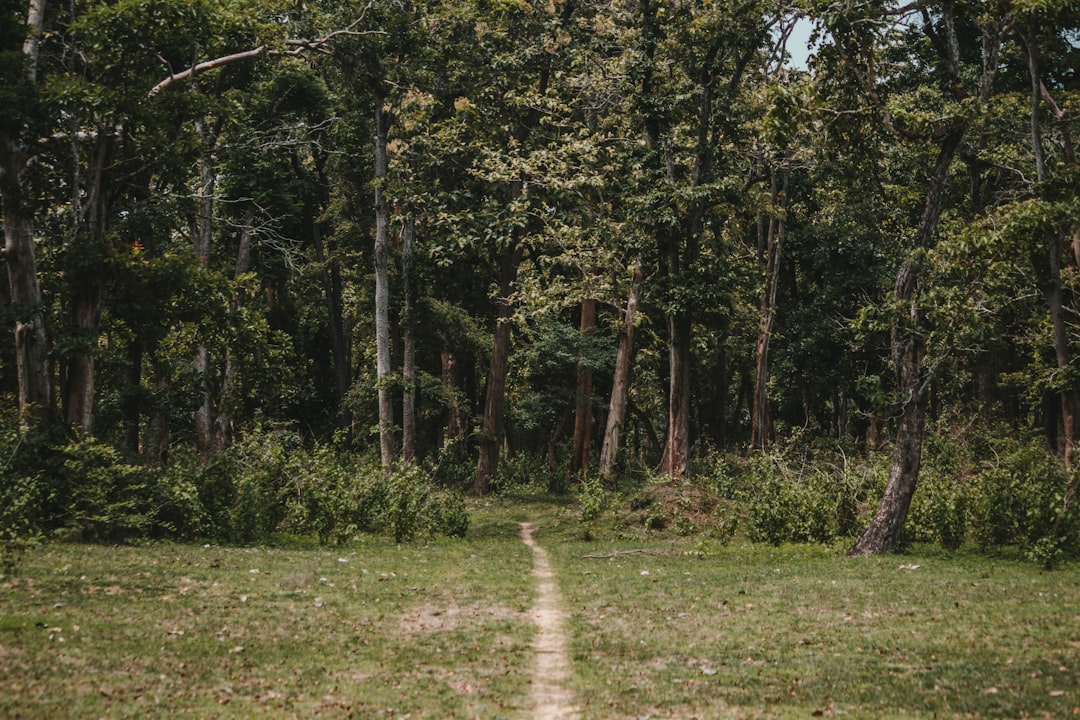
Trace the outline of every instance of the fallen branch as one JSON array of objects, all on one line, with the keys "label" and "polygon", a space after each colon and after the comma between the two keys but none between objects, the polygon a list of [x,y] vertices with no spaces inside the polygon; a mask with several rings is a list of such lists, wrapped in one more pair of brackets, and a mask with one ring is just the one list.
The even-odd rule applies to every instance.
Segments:
[{"label": "fallen branch", "polygon": [[645,549],[629,549],[631,550],[618,551],[607,554],[591,554],[580,556],[584,559],[608,559],[618,557],[638,555],[659,556],[667,556],[673,554],[670,552]]}]

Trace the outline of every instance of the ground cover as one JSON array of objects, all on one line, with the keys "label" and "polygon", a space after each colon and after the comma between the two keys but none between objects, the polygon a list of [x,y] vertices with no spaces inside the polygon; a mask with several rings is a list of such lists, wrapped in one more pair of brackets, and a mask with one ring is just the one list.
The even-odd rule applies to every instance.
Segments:
[{"label": "ground cover", "polygon": [[473,523],[466,539],[395,544],[374,538],[340,547],[213,547],[160,544],[115,547],[50,543],[26,555],[19,575],[0,584],[0,718],[133,717],[529,718],[535,657],[537,582],[532,554],[519,537],[519,522],[529,521],[550,562],[566,616],[573,675],[568,683],[581,718],[853,718],[1080,717],[1080,568],[1071,565],[1049,573],[1027,562],[919,548],[904,555],[849,560],[839,547],[757,545],[651,533],[588,542],[576,507],[516,500],[473,504]]},{"label": "ground cover", "polygon": [[534,596],[531,553],[520,541],[516,522],[481,515],[475,518],[470,541],[443,540],[400,545],[377,539],[336,548],[231,548],[164,544],[133,547],[51,544],[26,555],[18,577],[3,582],[0,594],[0,718],[146,718],[169,717],[492,718],[518,716],[527,705],[533,625],[527,612]]},{"label": "ground cover", "polygon": [[886,718],[1058,718],[1080,716],[1080,572],[1074,567],[1048,573],[1028,563],[931,550],[874,558],[845,558],[840,550],[820,546],[708,545],[678,537],[659,541],[581,542],[565,524],[562,531],[536,534],[549,548],[571,619],[576,690],[587,718],[796,718],[819,717]]}]

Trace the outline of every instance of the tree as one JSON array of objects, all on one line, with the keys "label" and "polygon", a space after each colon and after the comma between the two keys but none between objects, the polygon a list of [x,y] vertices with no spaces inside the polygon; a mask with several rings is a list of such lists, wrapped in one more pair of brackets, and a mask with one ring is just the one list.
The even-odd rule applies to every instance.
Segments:
[{"label": "tree", "polygon": [[[850,551],[853,556],[887,552],[896,548],[918,480],[925,431],[929,374],[926,364],[926,326],[921,302],[924,264],[928,252],[934,247],[948,188],[952,163],[971,124],[973,107],[985,106],[990,96],[1004,34],[1011,22],[1011,13],[995,18],[971,12],[962,3],[946,2],[905,6],[894,11],[891,7],[861,7],[849,15],[831,7],[823,18],[844,65],[870,103],[880,111],[884,125],[901,140],[930,142],[934,153],[919,220],[912,236],[909,254],[897,271],[891,300],[895,314],[891,325],[890,351],[896,379],[900,419],[894,442],[892,464],[884,496],[874,518]],[[932,118],[920,113],[921,108],[901,105],[887,94],[893,88],[881,76],[881,44],[889,39],[885,29],[897,18],[919,23],[924,40],[921,47],[913,42],[906,49],[919,54],[928,75],[908,96],[932,103],[941,114]],[[957,28],[961,21],[971,22],[982,30],[978,37]],[[977,66],[974,73],[966,71],[973,57]],[[964,81],[974,75],[975,83]]]},{"label": "tree", "polygon": [[[8,107],[25,109],[0,124],[0,200],[2,204],[5,241],[4,256],[9,283],[11,308],[15,315],[14,340],[18,382],[18,406],[27,421],[40,421],[49,417],[52,409],[52,389],[47,357],[48,347],[34,245],[34,212],[27,168],[37,152],[38,119],[35,115],[38,99],[40,41],[45,27],[45,0],[31,0],[26,10],[25,24],[10,5],[5,5],[4,60],[0,68],[7,91],[4,99]],[[25,33],[12,32],[19,27],[25,28]]]},{"label": "tree", "polygon": [[[720,149],[742,143],[739,115],[743,82],[748,66],[769,41],[768,5],[760,3],[699,2],[688,8],[674,8],[663,2],[642,2],[634,22],[640,29],[638,45],[634,50],[635,113],[645,140],[643,186],[645,201],[639,221],[650,227],[655,240],[658,276],[664,294],[658,298],[666,316],[668,347],[668,394],[667,431],[660,471],[675,478],[687,475],[690,469],[691,347],[692,320],[698,302],[694,300],[708,213],[725,198],[727,172],[734,170],[736,158]],[[680,98],[674,106],[668,98]]]}]

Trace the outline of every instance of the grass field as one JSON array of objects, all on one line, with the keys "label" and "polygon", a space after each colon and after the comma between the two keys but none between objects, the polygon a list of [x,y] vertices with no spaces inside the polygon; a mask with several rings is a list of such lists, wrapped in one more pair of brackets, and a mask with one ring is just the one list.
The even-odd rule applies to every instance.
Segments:
[{"label": "grass field", "polygon": [[702,545],[693,540],[647,538],[618,542],[586,542],[567,508],[493,504],[477,510],[467,539],[401,545],[375,539],[342,547],[236,548],[158,544],[124,547],[49,544],[27,555],[18,576],[0,584],[0,718],[190,717],[527,718],[534,627],[528,613],[535,596],[530,553],[517,537],[517,522],[531,519],[551,557],[570,622],[575,691],[583,718],[855,718],[1080,717],[1080,570],[1072,566],[1050,573],[1028,564],[963,553],[924,551],[882,558],[847,559],[838,550],[813,546]]}]

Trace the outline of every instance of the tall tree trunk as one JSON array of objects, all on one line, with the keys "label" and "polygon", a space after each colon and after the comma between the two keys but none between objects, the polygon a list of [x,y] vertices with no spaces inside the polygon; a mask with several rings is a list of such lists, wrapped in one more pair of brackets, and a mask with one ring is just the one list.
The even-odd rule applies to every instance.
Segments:
[{"label": "tall tree trunk", "polygon": [[154,401],[148,422],[147,439],[143,449],[144,455],[152,456],[162,468],[167,465],[171,440],[170,414],[168,404],[171,388],[171,377],[169,368],[167,364],[153,359],[152,364],[154,376]]},{"label": "tall tree trunk", "polygon": [[22,204],[22,187],[9,188],[10,180],[5,169],[3,185],[3,207],[5,246],[4,256],[7,269],[12,308],[15,316],[14,335],[16,367],[18,379],[18,405],[25,421],[47,419],[51,413],[52,405],[51,379],[47,357],[47,344],[40,288],[38,282],[33,238],[34,230],[32,218]]},{"label": "tall tree trunk", "polygon": [[683,478],[689,476],[690,422],[690,349],[691,321],[684,312],[670,313],[667,319],[669,342],[669,386],[667,428],[660,474],[676,478]]},{"label": "tall tree trunk", "polygon": [[599,474],[610,483],[614,476],[621,443],[621,438],[627,415],[633,360],[638,294],[643,274],[638,264],[634,269],[626,307],[622,320],[623,328],[619,339],[608,413],[599,462]]},{"label": "tall tree trunk", "polygon": [[392,386],[391,339],[389,309],[389,234],[390,210],[383,185],[386,181],[388,171],[387,148],[387,136],[391,119],[389,110],[383,106],[382,99],[377,99],[375,105],[375,214],[376,224],[374,246],[375,294],[376,360],[379,434],[381,461],[385,471],[389,471],[396,459]]},{"label": "tall tree trunk", "polygon": [[[593,377],[591,368],[579,358],[577,370],[575,418],[570,471],[571,476],[579,476],[587,472],[589,448],[593,417],[592,406]],[[594,336],[596,317],[596,299],[588,298],[581,303],[580,332],[582,342],[587,342]]]},{"label": "tall tree trunk", "polygon": [[[10,327],[5,327],[0,332],[0,367],[4,370],[0,375],[0,394],[14,398],[18,398],[18,376],[16,371],[15,348],[13,336]],[[0,279],[0,317],[12,317],[12,306],[10,288],[10,284],[6,275]]]},{"label": "tall tree trunk", "polygon": [[923,214],[909,259],[899,268],[894,288],[895,306],[908,308],[908,318],[894,320],[891,332],[890,348],[897,376],[899,395],[903,404],[895,440],[889,477],[883,499],[872,521],[848,553],[857,556],[890,552],[897,547],[916,487],[920,468],[926,416],[926,380],[923,363],[925,352],[925,330],[921,310],[921,269],[927,252],[935,243],[950,166],[964,134],[964,129],[956,129],[942,140],[925,201]]},{"label": "tall tree trunk", "polygon": [[[194,236],[196,258],[205,269],[209,269],[213,230],[213,217],[216,186],[216,169],[214,159],[217,143],[217,132],[207,124],[206,118],[197,118],[194,124],[202,145],[199,161],[200,177],[198,216]],[[218,455],[220,451],[214,420],[216,409],[211,379],[211,359],[209,349],[201,344],[196,350],[193,366],[198,379],[201,402],[195,413],[194,421],[196,436],[196,442],[201,462],[205,465]]]},{"label": "tall tree trunk", "polygon": [[[75,341],[65,359],[66,369],[63,396],[65,419],[68,424],[86,434],[93,432],[95,392],[95,360],[100,330],[100,321],[103,308],[105,237],[109,228],[108,216],[110,200],[108,170],[112,163],[115,139],[112,129],[98,128],[96,143],[91,153],[85,188],[80,188],[77,171],[73,195],[72,252],[68,255],[74,259],[67,269],[70,297],[69,303],[70,331]],[[79,198],[79,189],[85,190],[85,204]]]},{"label": "tall tree trunk", "polygon": [[758,217],[759,253],[761,268],[764,272],[765,283],[759,298],[759,328],[756,346],[755,379],[751,418],[751,445],[764,451],[771,443],[773,434],[771,413],[768,400],[769,352],[776,311],[776,301],[782,253],[783,235],[783,223],[774,213],[785,189],[778,187],[776,171],[772,170],[771,204],[774,211],[766,218],[762,212]]},{"label": "tall tree trunk", "polygon": [[405,217],[402,232],[401,260],[402,264],[403,302],[402,316],[403,338],[402,376],[403,386],[402,415],[402,460],[407,463],[413,462],[416,452],[416,402],[417,394],[415,356],[416,352],[416,325],[413,275],[415,234],[415,221],[410,211]]},{"label": "tall tree trunk", "polygon": [[77,279],[77,286],[72,288],[69,312],[71,325],[70,330],[75,339],[74,348],[66,358],[65,382],[63,387],[64,417],[67,424],[85,434],[91,434],[93,429],[95,386],[95,351],[98,340],[102,305],[102,290],[100,274],[92,270]]},{"label": "tall tree trunk", "polygon": [[510,297],[523,253],[521,243],[515,243],[513,247],[504,250],[500,261],[499,274],[499,296],[497,300],[496,322],[486,386],[484,411],[478,443],[479,452],[473,491],[478,495],[486,495],[497,472],[500,449],[503,437],[503,420],[505,401],[505,385],[507,376],[512,326],[510,320],[514,311]]},{"label": "tall tree trunk", "polygon": [[122,406],[124,422],[124,446],[132,455],[140,452],[142,403],[141,399],[142,391],[143,343],[140,337],[135,337],[127,347],[127,364]]},{"label": "tall tree trunk", "polygon": [[441,381],[447,400],[445,433],[443,437],[443,443],[451,445],[458,451],[462,451],[465,437],[465,423],[462,413],[460,399],[461,391],[459,386],[458,359],[446,334],[441,334],[443,348],[440,353]]},{"label": "tall tree trunk", "polygon": [[[214,430],[216,442],[221,449],[231,443],[234,433],[234,416],[238,403],[237,373],[239,360],[233,350],[229,349],[225,354],[224,369],[222,375],[220,398],[217,412],[214,418]],[[234,276],[235,281],[251,270],[252,239],[254,235],[255,207],[249,204],[245,211],[244,222],[240,232]],[[243,289],[237,284],[230,305],[235,317],[244,304]]]},{"label": "tall tree trunk", "polygon": [[[35,257],[33,216],[28,206],[25,172],[32,157],[32,143],[20,135],[20,130],[0,129],[0,204],[3,208],[4,240],[4,258],[7,268],[11,308],[15,317],[14,331],[15,361],[18,380],[18,405],[23,423],[46,420],[52,414],[52,388],[47,353],[47,340]],[[26,35],[23,46],[27,79],[33,84],[37,78],[38,44],[43,31],[45,0],[31,0],[28,11]]]}]

